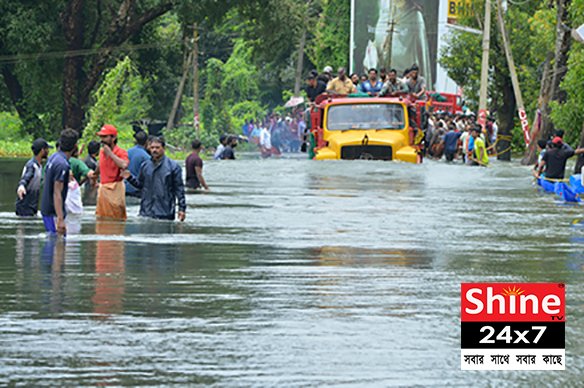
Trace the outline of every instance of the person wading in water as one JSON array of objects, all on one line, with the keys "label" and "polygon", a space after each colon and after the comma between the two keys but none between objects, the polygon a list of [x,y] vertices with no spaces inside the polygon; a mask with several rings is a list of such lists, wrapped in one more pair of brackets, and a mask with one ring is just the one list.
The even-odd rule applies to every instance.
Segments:
[{"label": "person wading in water", "polygon": [[39,197],[41,188],[42,168],[42,162],[48,158],[50,146],[44,139],[40,138],[34,141],[31,148],[34,155],[25,165],[17,190],[16,211],[16,215],[23,217],[30,217],[37,216]]},{"label": "person wading in water", "polygon": [[100,177],[96,210],[96,216],[113,219],[126,220],[125,186],[121,173],[128,167],[129,163],[128,155],[126,151],[117,146],[117,129],[112,125],[105,124],[97,134],[101,138],[102,147],[100,154],[98,167],[95,174]]},{"label": "person wading in water", "polygon": [[180,221],[184,221],[186,216],[186,202],[184,185],[182,177],[182,171],[180,167],[176,162],[165,156],[165,140],[161,137],[153,137],[149,143],[149,149],[152,159],[143,163],[137,177],[132,176],[129,171],[124,171],[123,175],[130,183],[141,191],[140,216],[158,219],[174,220],[177,200],[179,209],[178,218]]}]

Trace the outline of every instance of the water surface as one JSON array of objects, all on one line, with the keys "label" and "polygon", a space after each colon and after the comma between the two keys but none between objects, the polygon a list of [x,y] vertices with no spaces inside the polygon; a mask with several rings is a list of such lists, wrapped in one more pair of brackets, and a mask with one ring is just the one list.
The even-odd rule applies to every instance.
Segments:
[{"label": "water surface", "polygon": [[[423,165],[361,161],[314,162],[299,159],[265,160],[253,159],[205,163],[205,174],[213,193],[188,195],[187,221],[183,224],[138,219],[136,205],[129,206],[127,223],[97,222],[89,205],[81,218],[70,220],[67,241],[47,239],[40,220],[18,220],[13,214],[14,192],[23,161],[0,161],[0,385],[145,385],[206,383],[220,386],[391,385],[445,385],[478,386],[545,384],[575,386],[581,384],[584,366],[584,228],[572,227],[572,221],[583,216],[583,207],[563,205],[533,189],[529,169],[515,165],[498,164],[487,169],[429,162]],[[563,372],[460,372],[460,283],[469,281],[567,282],[567,370]]]}]

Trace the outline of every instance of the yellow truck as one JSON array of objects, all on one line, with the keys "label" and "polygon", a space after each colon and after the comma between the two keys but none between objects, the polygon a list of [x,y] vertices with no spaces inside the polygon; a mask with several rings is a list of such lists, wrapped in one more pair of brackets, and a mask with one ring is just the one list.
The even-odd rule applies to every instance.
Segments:
[{"label": "yellow truck", "polygon": [[406,97],[382,97],[366,98],[337,97],[322,95],[315,102],[310,112],[311,127],[310,134],[309,158],[317,160],[338,159],[353,160],[357,159],[376,160],[399,160],[411,163],[422,163],[421,146],[420,110],[424,104],[412,102]]}]

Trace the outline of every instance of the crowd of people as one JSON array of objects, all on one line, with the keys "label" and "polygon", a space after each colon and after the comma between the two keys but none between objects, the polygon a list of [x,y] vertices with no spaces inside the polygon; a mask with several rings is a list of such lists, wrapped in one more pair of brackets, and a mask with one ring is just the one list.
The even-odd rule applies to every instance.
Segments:
[{"label": "crowd of people", "polygon": [[306,85],[305,90],[308,98],[312,103],[320,95],[324,93],[335,95],[348,95],[358,93],[375,97],[380,96],[389,96],[396,95],[400,93],[407,93],[413,95],[419,99],[426,99],[426,80],[419,73],[418,66],[414,64],[403,72],[401,77],[398,77],[398,72],[394,68],[388,71],[384,68],[378,70],[374,68],[369,69],[368,74],[359,76],[356,72],[348,76],[345,68],[341,67],[337,70],[336,78],[332,75],[333,70],[331,66],[326,66],[320,75],[317,70],[312,70],[306,78]]},{"label": "crowd of people", "polygon": [[[498,127],[495,118],[488,115],[484,129],[478,124],[476,114],[465,108],[465,112],[455,113],[429,110],[422,134],[423,152],[425,156],[435,160],[445,159],[448,163],[459,161],[464,164],[479,166],[489,166],[489,156],[494,154],[498,136]],[[361,75],[354,73],[348,76],[344,67],[339,68],[335,77],[331,66],[326,66],[321,74],[314,70],[310,71],[306,78],[305,93],[312,104],[321,94],[334,95],[362,94],[374,97],[407,94],[417,99],[426,100],[427,94],[425,79],[419,73],[418,66],[414,64],[403,72],[400,78],[396,69],[369,69],[368,74]],[[252,143],[258,145],[262,157],[278,156],[283,152],[298,152],[305,140],[305,131],[307,127],[306,116],[302,108],[298,107],[284,116],[277,113],[267,115],[263,120],[247,120],[242,129],[242,135]],[[563,136],[563,132],[559,130],[558,135],[547,141],[540,141],[541,154],[540,160],[543,164],[541,171],[549,170],[547,175],[552,179],[563,179],[566,160],[581,151],[572,149],[562,141],[559,151],[555,150]],[[223,159],[223,144],[233,142],[235,137],[222,136],[214,159]],[[547,159],[543,160],[546,150],[551,151]],[[534,171],[541,170],[539,162]]]},{"label": "crowd of people", "polygon": [[498,133],[498,128],[494,119],[490,116],[486,123],[484,132],[476,120],[476,115],[470,111],[465,114],[461,113],[453,114],[446,112],[430,113],[425,130],[424,137],[426,156],[436,160],[444,158],[448,162],[460,160],[464,163],[474,165],[487,166],[489,162],[489,156],[494,150]]},{"label": "crowd of people", "polygon": [[[459,159],[464,163],[474,165],[487,166],[489,162],[489,154],[494,148],[496,142],[498,129],[494,119],[489,117],[484,131],[477,123],[476,115],[468,110],[466,113],[434,112],[430,108],[428,112],[428,118],[422,129],[423,135],[421,141],[424,145],[423,151],[426,156],[438,160],[444,157],[449,163]],[[345,68],[339,68],[335,78],[332,74],[332,67],[327,66],[321,74],[314,70],[310,72],[306,79],[306,86],[305,90],[309,100],[313,103],[321,94],[334,95],[362,94],[374,97],[394,96],[406,94],[417,100],[427,100],[426,80],[419,73],[418,66],[414,64],[403,72],[401,78],[395,69],[387,70],[383,68],[379,70],[371,68],[366,76],[354,73],[347,77]]]},{"label": "crowd of people", "polygon": [[[162,136],[150,136],[141,130],[134,134],[135,146],[126,151],[117,145],[118,130],[112,125],[105,124],[97,134],[101,141],[91,141],[87,146],[87,155],[83,161],[80,157],[84,150],[78,146],[78,132],[65,128],[56,144],[56,152],[49,156],[52,146],[43,139],[36,139],[31,146],[33,156],[25,165],[17,188],[16,215],[23,217],[35,217],[39,209],[39,198],[42,190],[40,209],[46,232],[65,235],[67,227],[65,221],[67,214],[83,214],[83,202],[96,204],[96,217],[126,220],[126,201],[138,200],[140,204],[139,216],[161,219],[184,221],[186,216],[185,190],[209,190],[203,174],[202,144],[198,139],[191,143],[192,152],[185,160],[186,189],[181,166],[166,156],[166,143]],[[430,109],[421,136],[425,156],[437,160],[444,158],[448,162],[459,160],[468,165],[488,166],[490,153],[495,147],[498,135],[497,123],[489,116],[484,130],[477,122],[475,113],[434,112]],[[395,69],[390,71],[371,69],[367,76],[347,75],[344,68],[339,68],[336,77],[332,77],[332,68],[328,65],[322,74],[312,71],[307,78],[306,93],[312,103],[322,93],[343,95],[361,93],[371,96],[390,96],[397,93],[407,93],[421,99],[426,97],[425,81],[415,65],[398,78]],[[307,125],[303,108],[299,106],[286,115],[272,113],[260,120],[247,120],[243,126],[241,135],[222,135],[213,156],[217,160],[233,160],[238,142],[244,140],[257,145],[263,158],[278,156],[283,152],[298,152],[304,144]],[[563,141],[563,131],[556,131],[553,138],[537,142],[540,152],[538,163],[534,168],[534,176],[554,181],[563,180],[567,160],[577,154],[584,154],[584,148],[573,149]]]},{"label": "crowd of people", "polygon": [[[118,220],[126,220],[126,200],[134,197],[140,201],[139,212],[141,216],[157,219],[184,221],[186,216],[185,184],[180,165],[166,156],[166,144],[163,136],[148,136],[143,130],[134,134],[135,146],[126,151],[117,145],[118,130],[112,125],[104,125],[97,134],[101,142],[91,141],[87,147],[87,157],[82,161],[79,157],[83,150],[78,147],[78,133],[70,128],[62,131],[56,146],[56,152],[49,156],[52,146],[43,139],[36,139],[31,146],[33,156],[26,164],[17,187],[16,214],[21,217],[35,217],[39,209],[39,196],[42,192],[40,210],[46,231],[51,234],[65,234],[67,230],[65,220],[68,214],[83,214],[83,202],[93,200],[96,205],[96,217]],[[186,190],[210,190],[203,176],[203,161],[200,156],[202,145],[198,139],[191,143],[192,153],[186,158]]]},{"label": "crowd of people", "polygon": [[242,134],[252,144],[257,145],[262,157],[266,158],[274,156],[279,156],[284,152],[299,152],[303,142],[305,131],[307,127],[302,108],[297,108],[285,115],[278,113],[271,113],[261,120],[252,120],[246,121],[242,129]]},{"label": "crowd of people", "polygon": [[[321,94],[345,95],[359,93],[370,96],[390,96],[399,93],[412,93],[423,99],[426,95],[426,86],[424,78],[420,76],[417,66],[414,65],[404,73],[402,78],[399,78],[395,69],[389,71],[370,69],[368,75],[361,78],[355,74],[348,78],[345,68],[339,68],[335,78],[332,73],[332,67],[327,66],[320,75],[317,70],[312,70],[306,78],[305,92],[311,104]],[[242,128],[242,137],[251,143],[257,145],[262,157],[278,156],[285,152],[296,152],[300,151],[304,142],[307,125],[305,112],[303,106],[298,106],[286,114],[271,113],[260,119],[246,120]],[[214,157],[216,160],[229,158],[223,156],[225,144],[237,140],[236,136],[231,136],[223,135]]]}]

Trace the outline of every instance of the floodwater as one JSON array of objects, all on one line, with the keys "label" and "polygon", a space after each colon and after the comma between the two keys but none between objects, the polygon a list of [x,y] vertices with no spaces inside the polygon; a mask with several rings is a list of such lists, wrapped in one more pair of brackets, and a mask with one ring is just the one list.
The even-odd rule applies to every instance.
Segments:
[{"label": "floodwater", "polygon": [[[580,385],[584,374],[584,228],[572,227],[572,221],[584,215],[584,207],[563,205],[534,190],[528,168],[500,163],[487,169],[428,162],[421,166],[386,162],[354,161],[317,162],[298,159],[262,160],[251,157],[245,160],[205,163],[205,174],[214,192],[188,196],[187,220],[184,224],[138,219],[136,206],[131,206],[127,223],[96,222],[90,206],[81,219],[72,220],[66,242],[46,238],[40,220],[18,220],[13,214],[14,192],[23,161],[0,161],[0,385],[114,385],[213,384],[219,386],[392,385],[447,386]],[[460,283],[479,281],[563,282],[567,283],[567,369],[561,372],[460,372]]]}]

